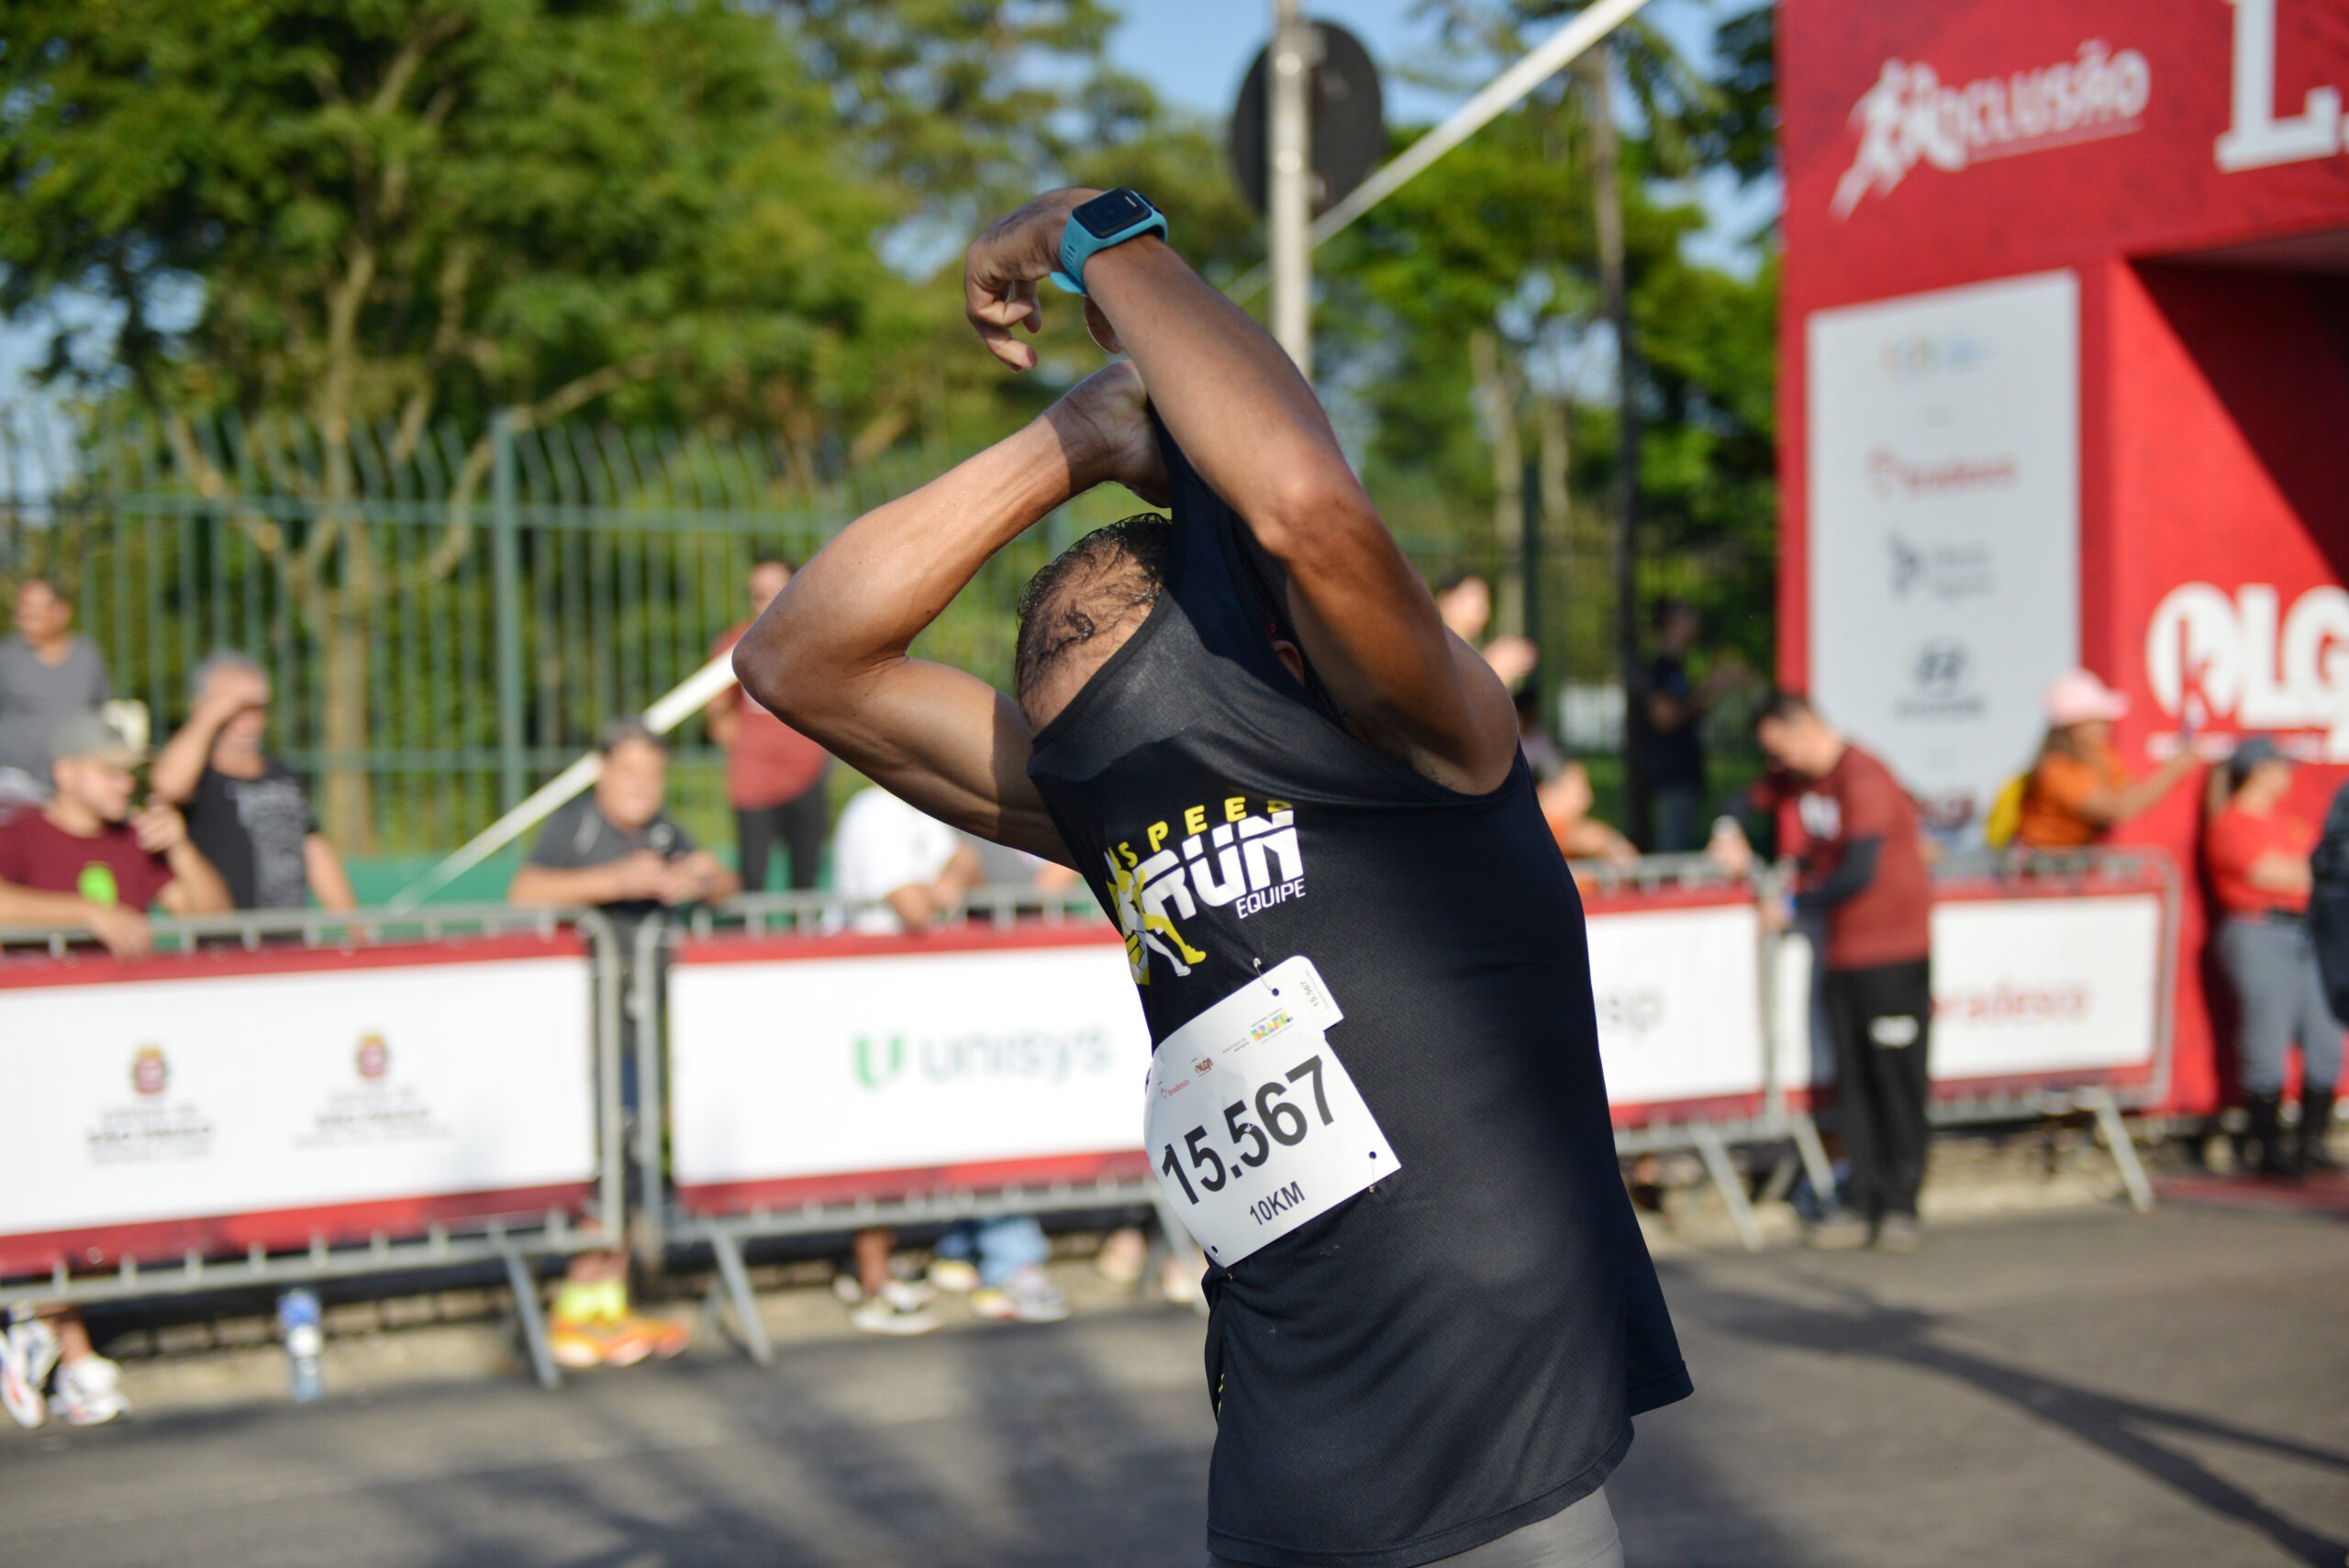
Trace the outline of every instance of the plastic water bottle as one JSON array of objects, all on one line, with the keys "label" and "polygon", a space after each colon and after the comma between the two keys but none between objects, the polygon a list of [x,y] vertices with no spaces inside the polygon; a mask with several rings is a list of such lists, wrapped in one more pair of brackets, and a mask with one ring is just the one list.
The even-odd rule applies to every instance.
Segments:
[{"label": "plastic water bottle", "polygon": [[307,1288],[296,1288],[281,1295],[276,1313],[289,1359],[289,1391],[295,1402],[311,1402],[319,1399],[324,1392],[321,1367],[323,1339],[320,1301],[316,1294]]}]

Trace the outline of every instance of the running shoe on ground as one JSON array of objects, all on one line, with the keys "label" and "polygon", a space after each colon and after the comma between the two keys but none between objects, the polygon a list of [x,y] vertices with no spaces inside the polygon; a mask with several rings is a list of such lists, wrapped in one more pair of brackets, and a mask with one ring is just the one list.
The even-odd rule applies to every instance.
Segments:
[{"label": "running shoe on ground", "polygon": [[1897,1253],[1914,1253],[1921,1245],[1921,1228],[1915,1215],[1887,1214],[1878,1225],[1875,1240],[1877,1247],[1886,1251]]},{"label": "running shoe on ground", "polygon": [[57,1360],[58,1343],[54,1329],[22,1307],[26,1314],[20,1319],[13,1316],[0,1329],[0,1401],[18,1425],[30,1429],[42,1426],[48,1416],[48,1403],[41,1392]]},{"label": "running shoe on ground", "polygon": [[690,1346],[692,1336],[691,1326],[670,1318],[631,1314],[627,1321],[648,1339],[653,1359],[671,1360],[682,1354]]},{"label": "running shoe on ground", "polygon": [[982,1287],[972,1294],[972,1309],[976,1316],[989,1320],[1039,1323],[1061,1321],[1070,1316],[1071,1306],[1037,1266],[1019,1269],[1001,1287]]},{"label": "running shoe on ground", "polygon": [[967,1294],[976,1289],[980,1283],[978,1271],[973,1263],[961,1259],[941,1258],[932,1262],[928,1272],[928,1283],[938,1290],[954,1294]]},{"label": "running shoe on ground", "polygon": [[559,1314],[550,1318],[548,1328],[550,1354],[558,1365],[575,1371],[601,1366],[625,1367],[642,1362],[654,1352],[653,1340],[636,1320],[625,1316],[573,1318]]},{"label": "running shoe on ground", "polygon": [[878,1335],[904,1337],[929,1333],[941,1326],[939,1318],[929,1309],[926,1296],[906,1282],[893,1281],[876,1295],[851,1313],[851,1323],[859,1330]]},{"label": "running shoe on ground", "polygon": [[1858,1250],[1869,1246],[1874,1229],[1865,1218],[1848,1210],[1835,1210],[1808,1229],[1805,1235],[1806,1244],[1816,1250],[1832,1251]]},{"label": "running shoe on ground", "polygon": [[57,1366],[50,1404],[69,1424],[79,1427],[103,1424],[128,1413],[130,1404],[119,1389],[119,1367],[112,1360],[94,1354]]}]

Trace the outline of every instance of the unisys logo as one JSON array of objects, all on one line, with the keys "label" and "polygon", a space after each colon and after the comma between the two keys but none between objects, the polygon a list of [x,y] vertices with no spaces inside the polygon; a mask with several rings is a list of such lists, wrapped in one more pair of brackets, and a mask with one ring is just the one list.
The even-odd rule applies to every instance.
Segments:
[{"label": "unisys logo", "polygon": [[1888,195],[1920,161],[1953,173],[1980,162],[2140,130],[2152,91],[2150,64],[2133,48],[2115,51],[2101,39],[2081,42],[2072,60],[1946,86],[1933,65],[1887,59],[1876,82],[1856,103],[1849,117],[1860,139],[1854,160],[1836,185],[1830,209],[1838,220],[1848,217],[1865,196]]},{"label": "unisys logo", "polygon": [[2145,655],[2149,683],[2158,706],[2171,717],[2257,730],[2324,730],[2323,761],[2349,762],[2349,593],[2333,584],[2310,589],[2285,609],[2275,584],[2243,584],[2232,594],[2206,583],[2189,583],[2172,590],[2158,605],[2147,628]]}]

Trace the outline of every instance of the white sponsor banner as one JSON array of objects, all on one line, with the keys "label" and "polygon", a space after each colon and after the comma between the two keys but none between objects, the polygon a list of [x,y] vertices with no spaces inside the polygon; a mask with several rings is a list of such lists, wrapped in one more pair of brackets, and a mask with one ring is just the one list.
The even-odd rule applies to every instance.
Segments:
[{"label": "white sponsor banner", "polygon": [[2155,1058],[2163,909],[2157,894],[1944,903],[1933,909],[1933,985],[1936,1007],[1931,1068],[1936,1082],[2143,1067]]},{"label": "white sponsor banner", "polygon": [[1591,915],[1587,922],[1592,981],[1602,1060],[1610,1103],[1638,1105],[1760,1094],[1765,1087],[1764,1044],[1760,1008],[1758,917],[1750,905]]},{"label": "white sponsor banner", "polygon": [[2026,764],[2043,725],[2039,701],[2048,681],[2078,660],[2078,284],[2073,273],[2055,272],[1814,313],[1808,318],[1809,689],[1841,728],[1864,739],[1920,797],[1936,826],[1978,823],[2002,781]]},{"label": "white sponsor banner", "polygon": [[1074,947],[675,964],[670,978],[671,1111],[675,1176],[682,1186],[1140,1149],[1140,1093],[1152,1052],[1121,944],[1111,940]]},{"label": "white sponsor banner", "polygon": [[[2078,1074],[2090,1081],[2102,1073],[2148,1067],[2156,1054],[2160,1008],[2162,908],[2158,894],[1945,902],[1932,910],[1932,979],[1935,1005],[1930,1066],[1934,1083]],[[1832,1082],[1833,1053],[1822,1038],[1813,1049],[1812,983],[1814,954],[1809,940],[1795,935],[1780,944],[1775,967],[1778,995],[1772,1029],[1778,1071],[1790,1088]]]},{"label": "white sponsor banner", "polygon": [[237,1215],[391,1199],[549,1186],[591,1180],[596,1165],[588,976],[584,955],[367,969],[0,988],[0,1082],[7,1084],[8,1132],[0,1141],[0,1235]]}]

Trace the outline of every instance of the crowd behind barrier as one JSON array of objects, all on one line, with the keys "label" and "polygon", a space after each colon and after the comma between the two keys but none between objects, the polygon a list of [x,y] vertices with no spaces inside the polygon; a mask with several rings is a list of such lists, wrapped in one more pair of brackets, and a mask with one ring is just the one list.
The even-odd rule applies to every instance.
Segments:
[{"label": "crowd behind barrier", "polygon": [[[1088,901],[991,885],[972,895],[961,921],[922,936],[857,935],[842,901],[818,895],[759,895],[640,925],[630,951],[596,912],[450,907],[407,915],[261,914],[157,922],[158,955],[125,963],[56,931],[0,930],[0,1062],[30,1091],[0,1165],[0,1295],[85,1302],[502,1262],[541,1378],[552,1381],[536,1311],[535,1261],[611,1245],[623,1215],[648,1260],[707,1248],[753,1354],[769,1354],[748,1296],[747,1242],[1003,1215],[1157,1207],[1133,1104],[1150,1053],[1116,932]],[[1934,1119],[1946,1123],[2095,1112],[2139,1200],[2144,1196],[2119,1110],[2159,1104],[2165,1086],[2179,891],[2176,870],[2155,852],[1954,860],[1937,870]],[[1825,1055],[1813,1045],[1808,942],[1757,917],[1776,885],[1733,880],[1698,856],[1583,870],[1599,1035],[1621,1154],[1695,1151],[1752,1245],[1759,1240],[1731,1147],[1792,1143],[1820,1189],[1831,1181],[1813,1117]],[[641,1106],[630,1133],[620,1106],[623,1040],[635,1051]]]},{"label": "crowd behind barrier", "polygon": [[538,1371],[551,1378],[533,1281],[537,1263],[594,1247],[624,1209],[618,1167],[602,1153],[617,1140],[618,948],[607,919],[497,907],[449,907],[392,922],[365,915],[253,913],[157,922],[157,952],[124,962],[57,932],[0,929],[0,1066],[23,1092],[19,1129],[0,1146],[0,1272],[8,1296],[60,1302],[111,1301],[491,1263],[506,1268]]}]

